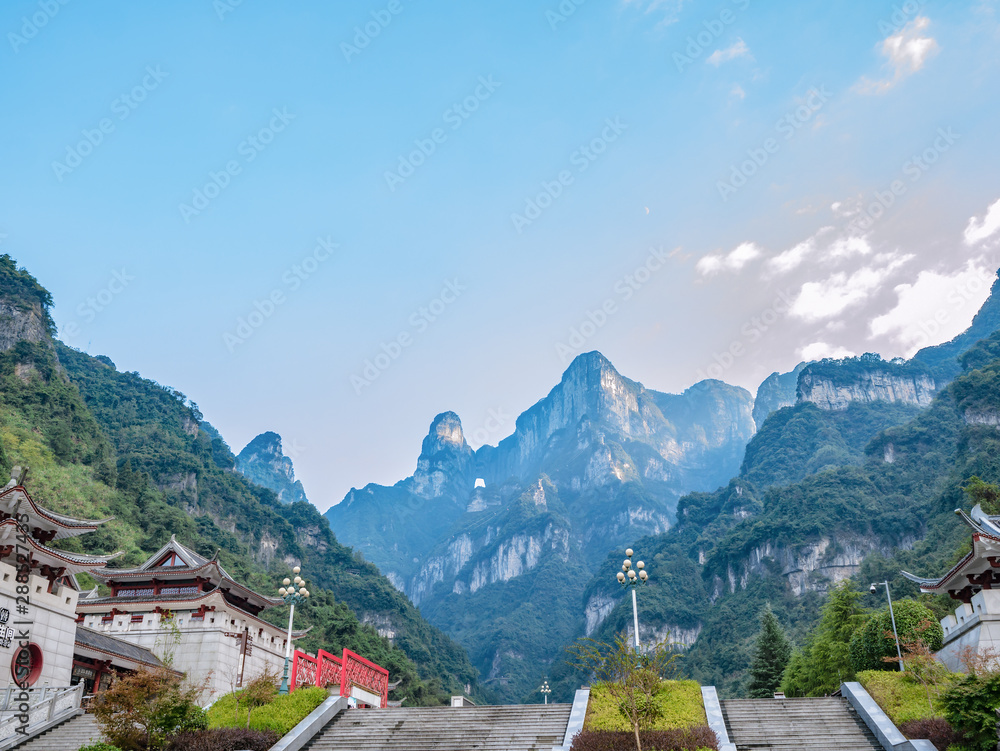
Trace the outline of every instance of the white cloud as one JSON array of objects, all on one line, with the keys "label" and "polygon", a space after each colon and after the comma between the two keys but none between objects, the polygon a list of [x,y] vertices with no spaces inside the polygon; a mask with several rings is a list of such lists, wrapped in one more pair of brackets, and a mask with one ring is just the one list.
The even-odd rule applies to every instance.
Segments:
[{"label": "white cloud", "polygon": [[823,226],[814,235],[789,249],[771,258],[767,262],[768,275],[775,275],[787,273],[797,268],[811,255],[817,250],[817,240],[823,235],[832,230],[833,226]]},{"label": "white cloud", "polygon": [[836,347],[824,342],[815,342],[800,349],[799,354],[802,361],[813,361],[828,358],[838,359],[856,356],[855,353],[843,347]]},{"label": "white cloud", "polygon": [[925,16],[918,16],[899,31],[883,40],[880,46],[881,53],[887,60],[886,64],[891,70],[891,77],[881,80],[873,81],[864,76],[857,85],[857,90],[865,94],[883,94],[897,83],[921,69],[929,58],[939,50],[939,46],[933,37],[923,35],[931,21]]},{"label": "white cloud", "polygon": [[964,240],[967,245],[972,245],[988,238],[1000,230],[1000,199],[999,199],[989,206],[985,215],[982,219],[975,217],[970,218],[964,234]]},{"label": "white cloud", "polygon": [[828,250],[830,257],[835,258],[846,258],[855,255],[869,255],[872,249],[866,237],[862,236],[840,237],[832,243]]},{"label": "white cloud", "polygon": [[950,340],[968,327],[972,318],[988,297],[995,273],[976,261],[969,261],[966,266],[950,274],[922,270],[913,284],[900,284],[895,288],[898,298],[897,305],[890,311],[872,320],[870,327],[872,337],[888,336],[905,349],[905,356],[909,357],[922,347]]},{"label": "white cloud", "polygon": [[822,282],[808,282],[803,284],[798,296],[792,305],[790,314],[806,321],[815,321],[835,317],[851,307],[864,301],[879,290],[890,274],[913,257],[912,255],[885,254],[874,258],[872,263],[881,265],[865,266],[852,273],[840,272],[833,274]]},{"label": "white cloud", "polygon": [[731,96],[740,100],[744,100],[746,98],[746,94],[743,88],[739,85],[735,84],[731,90],[730,93]]},{"label": "white cloud", "polygon": [[738,38],[736,42],[728,48],[715,50],[706,60],[706,63],[718,67],[725,62],[742,57],[746,57],[752,60],[754,59],[748,47],[742,38]]},{"label": "white cloud", "polygon": [[743,242],[728,254],[712,254],[704,256],[696,263],[696,270],[704,276],[710,276],[723,271],[729,271],[736,272],[741,270],[749,263],[762,255],[762,250],[755,244],[751,242]]}]

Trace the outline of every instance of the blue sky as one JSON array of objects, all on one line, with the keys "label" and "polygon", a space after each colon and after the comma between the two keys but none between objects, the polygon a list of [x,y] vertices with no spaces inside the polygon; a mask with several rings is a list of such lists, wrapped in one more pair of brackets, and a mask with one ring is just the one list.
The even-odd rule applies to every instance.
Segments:
[{"label": "blue sky", "polygon": [[968,325],[1000,263],[1000,152],[997,148],[1000,26],[994,2],[671,2],[663,0],[453,3],[404,0],[342,3],[191,0],[143,3],[17,0],[0,7],[0,55],[5,105],[0,113],[0,245],[51,289],[63,341],[187,393],[237,450],[264,429],[279,431],[312,500],[323,509],[367,481],[391,483],[410,473],[432,416],[449,408],[459,413],[474,444],[495,443],[513,430],[515,416],[549,391],[575,353],[599,348],[624,374],[660,391],[677,391],[712,376],[753,390],[765,376],[809,358],[875,351],[889,358],[950,337]]}]

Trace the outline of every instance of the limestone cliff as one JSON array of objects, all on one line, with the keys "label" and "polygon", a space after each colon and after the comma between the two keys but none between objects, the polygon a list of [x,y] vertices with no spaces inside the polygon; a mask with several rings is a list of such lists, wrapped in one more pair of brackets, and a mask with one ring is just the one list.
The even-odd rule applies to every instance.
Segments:
[{"label": "limestone cliff", "polygon": [[884,361],[877,355],[870,355],[842,360],[826,360],[808,365],[798,376],[797,399],[799,403],[810,402],[825,410],[842,410],[852,403],[858,402],[867,403],[880,401],[915,405],[924,408],[931,403],[939,387],[928,371],[914,364],[900,361]]},{"label": "limestone cliff", "polygon": [[236,469],[250,481],[274,491],[282,503],[308,502],[302,483],[296,480],[292,460],[283,453],[281,437],[276,433],[269,431],[255,437],[237,456]]},{"label": "limestone cliff", "polygon": [[759,385],[754,401],[753,412],[754,423],[759,431],[767,417],[772,413],[784,407],[793,406],[797,403],[797,387],[799,375],[807,364],[803,362],[796,366],[792,371],[785,373],[774,372]]}]

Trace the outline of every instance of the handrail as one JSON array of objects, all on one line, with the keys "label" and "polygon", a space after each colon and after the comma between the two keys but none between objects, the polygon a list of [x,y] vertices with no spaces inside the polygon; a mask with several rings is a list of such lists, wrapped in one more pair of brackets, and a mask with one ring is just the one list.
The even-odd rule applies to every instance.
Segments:
[{"label": "handrail", "polygon": [[[21,689],[15,686],[7,688],[3,696],[3,711],[5,715],[0,721],[0,751],[10,748],[25,739],[25,732],[19,728],[27,728],[27,735],[31,735],[37,727],[51,725],[62,717],[75,713],[80,709],[84,686],[82,682],[72,687],[45,687],[38,689]],[[40,697],[35,702],[31,700],[36,697]]]}]

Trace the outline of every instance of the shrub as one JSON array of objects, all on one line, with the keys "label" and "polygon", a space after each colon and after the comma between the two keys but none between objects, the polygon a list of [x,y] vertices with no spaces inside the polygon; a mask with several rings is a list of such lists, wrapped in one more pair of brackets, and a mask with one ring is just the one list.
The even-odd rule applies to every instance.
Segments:
[{"label": "shrub", "polygon": [[261,731],[242,728],[219,728],[215,729],[181,733],[173,737],[167,747],[167,751],[268,751],[281,737],[273,731]]},{"label": "shrub", "polygon": [[949,746],[960,743],[962,738],[944,718],[927,718],[929,719],[910,720],[898,726],[901,732],[909,739],[927,739],[940,751],[946,751]]},{"label": "shrub", "polygon": [[92,744],[81,748],[79,751],[122,751],[117,746],[104,742]]},{"label": "shrub", "polygon": [[[643,748],[659,751],[718,751],[716,734],[706,725],[682,730],[642,731],[640,735]],[[575,735],[570,751],[635,751],[635,736],[629,731],[591,731],[585,730]]]},{"label": "shrub", "polygon": [[[703,725],[707,722],[700,687],[696,681],[685,680],[683,681],[663,681],[653,697],[658,706],[658,718],[652,725],[651,730],[667,730],[680,729]],[[599,731],[620,731],[631,730],[631,726],[621,714],[617,704],[604,683],[592,685],[585,724],[585,729]]]},{"label": "shrub", "polygon": [[[892,633],[892,621],[887,608],[872,615],[867,622],[853,634],[850,644],[850,658],[855,671],[878,670],[898,670],[898,665],[890,659],[887,663],[883,658],[896,658],[897,654],[895,640]],[[894,604],[895,621],[901,644],[920,638],[931,652],[936,652],[941,648],[943,640],[943,630],[931,611],[924,605],[913,600],[901,600]],[[930,627],[922,630],[926,622],[930,622]]]},{"label": "shrub", "polygon": [[[279,737],[285,735],[328,697],[327,689],[316,687],[298,689],[286,695],[276,697],[272,702],[253,711],[249,724],[251,729],[264,731],[269,730],[278,733]],[[216,701],[208,712],[208,725],[213,728],[222,727],[245,727],[247,723],[247,708],[241,705],[238,717],[234,709],[238,695],[229,694]]]},{"label": "shrub", "polygon": [[1000,675],[985,676],[967,675],[953,681],[942,697],[942,703],[945,709],[945,716],[951,726],[965,735],[964,744],[971,749],[991,750],[996,748],[997,740],[997,716],[994,709],[1000,705]]},{"label": "shrub", "polygon": [[207,714],[197,706],[196,701],[201,691],[200,687],[182,687],[179,677],[165,670],[148,671],[142,670],[117,680],[108,690],[100,694],[94,706],[95,717],[104,735],[122,751],[143,751],[162,748],[167,737],[181,732],[207,728]]},{"label": "shrub", "polygon": [[943,683],[932,687],[932,706],[928,705],[924,686],[915,680],[907,673],[876,671],[865,671],[857,674],[856,678],[880,707],[897,726],[910,721],[944,717],[945,711],[941,697],[956,675],[949,676]]}]

